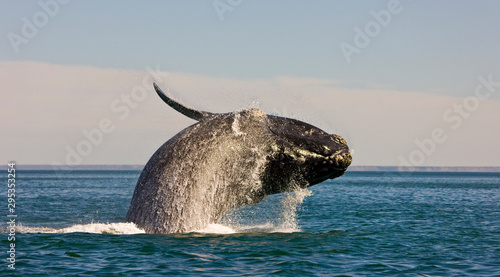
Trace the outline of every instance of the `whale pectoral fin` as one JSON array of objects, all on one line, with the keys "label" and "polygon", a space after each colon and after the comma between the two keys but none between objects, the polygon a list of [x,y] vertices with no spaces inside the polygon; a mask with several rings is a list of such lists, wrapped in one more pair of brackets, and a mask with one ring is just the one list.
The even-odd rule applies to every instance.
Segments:
[{"label": "whale pectoral fin", "polygon": [[170,98],[160,89],[156,83],[153,83],[155,89],[160,98],[166,103],[174,109],[184,115],[192,119],[199,121],[205,118],[215,115],[216,114],[202,111],[198,111],[187,107],[175,101]]}]

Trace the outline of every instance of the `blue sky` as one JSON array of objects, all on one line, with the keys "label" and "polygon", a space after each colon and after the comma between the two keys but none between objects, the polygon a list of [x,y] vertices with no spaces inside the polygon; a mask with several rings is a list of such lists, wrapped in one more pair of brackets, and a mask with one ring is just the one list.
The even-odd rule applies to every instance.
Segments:
[{"label": "blue sky", "polygon": [[[52,0],[38,1],[0,1],[0,62],[14,62],[3,65],[6,71],[23,62],[37,62],[48,65],[88,67],[99,69],[142,72],[148,67],[158,67],[167,72],[230,82],[242,82],[237,85],[217,85],[205,88],[207,95],[216,95],[212,90],[223,88],[240,88],[245,92],[245,83],[263,79],[270,83],[282,76],[300,79],[330,80],[337,91],[358,91],[378,93],[377,102],[389,92],[398,92],[397,96],[384,102],[405,101],[405,95],[420,94],[420,99],[442,103],[432,97],[445,97],[444,104],[436,104],[436,119],[422,122],[422,130],[412,135],[402,148],[408,157],[415,145],[413,138],[426,138],[436,126],[447,125],[439,115],[472,94],[478,83],[478,76],[490,76],[494,80],[500,80],[500,39],[498,35],[500,2],[496,1],[229,1],[70,1],[64,4]],[[340,46],[345,43],[355,46],[356,28],[363,30],[375,21],[373,14],[389,10],[388,5],[397,5],[399,12],[380,28],[364,48],[358,47],[359,53],[351,55],[349,63]],[[475,135],[491,138],[485,142],[489,149],[500,149],[491,137],[489,120],[500,115],[495,109],[499,99],[500,91],[490,95],[485,106],[493,105],[491,109],[479,109],[476,114]],[[438,159],[426,161],[423,165],[500,165],[492,156],[485,160],[480,156],[458,160],[448,154],[457,151],[460,145],[470,142],[471,138],[466,141],[457,141],[455,147]],[[57,3],[57,9],[27,42],[14,46],[11,41],[12,34],[21,36],[25,18],[32,23],[44,12],[43,5],[49,5],[54,12],[53,3]],[[152,153],[144,153],[145,158],[111,159],[89,158],[85,163],[141,163]],[[398,158],[391,158],[381,162],[364,151],[360,164],[398,165]],[[367,139],[371,134],[367,132],[352,131],[359,147],[373,143]],[[371,118],[370,111],[360,109],[353,104],[351,116],[362,122],[362,118]],[[46,163],[51,161],[25,154],[26,163]],[[327,126],[336,126],[337,117],[318,116]],[[267,96],[259,94],[248,96],[247,92],[239,98],[265,101]],[[232,8],[219,16],[214,3],[222,3]],[[328,108],[312,101],[311,108],[320,109],[319,114],[328,114]],[[180,81],[176,88],[179,93],[184,94],[187,84]],[[309,98],[307,88],[295,94],[303,93],[296,99]],[[208,106],[224,110],[223,102],[208,104]],[[265,107],[276,107],[280,102],[268,101]],[[49,77],[53,84],[62,81],[56,76]],[[172,127],[166,135],[174,134],[179,130]],[[11,87],[7,80],[3,79],[4,87]],[[196,97],[185,96],[192,102],[196,102]],[[150,149],[157,147],[156,142],[151,142]],[[15,137],[6,137],[5,141],[13,141]],[[74,142],[65,142],[70,145],[79,142],[77,137]],[[203,107],[205,101],[193,104]],[[380,137],[380,143],[384,146],[384,139]],[[441,147],[453,143],[452,139]],[[408,108],[417,110],[424,106]],[[328,101],[338,100],[329,96]],[[393,107],[404,105],[396,102]],[[15,152],[5,152],[12,156]]]},{"label": "blue sky", "polygon": [[159,63],[164,70],[237,78],[267,78],[284,75],[339,79],[353,86],[375,83],[394,87],[401,90],[442,91],[449,94],[463,93],[469,77],[498,70],[500,38],[498,34],[500,2],[494,1],[409,1],[401,0],[401,13],[392,16],[390,24],[382,30],[360,54],[354,55],[351,64],[347,63],[338,45],[342,42],[352,43],[355,26],[362,28],[373,19],[370,11],[386,10],[388,1],[243,1],[231,11],[224,13],[224,21],[220,21],[212,1],[73,1],[61,6],[59,13],[26,45],[21,45],[19,53],[15,54],[4,36],[10,31],[20,33],[22,16],[30,19],[40,8],[38,1],[3,1],[0,5],[3,14],[1,20],[2,41],[0,59],[5,60],[33,60],[61,64],[140,70],[149,65]]}]

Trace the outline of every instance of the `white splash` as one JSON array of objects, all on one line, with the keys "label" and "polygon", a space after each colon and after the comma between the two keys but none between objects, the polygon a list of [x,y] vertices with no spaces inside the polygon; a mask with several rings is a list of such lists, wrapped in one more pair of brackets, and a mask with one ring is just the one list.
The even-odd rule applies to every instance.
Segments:
[{"label": "white splash", "polygon": [[237,231],[238,229],[238,233],[286,233],[301,232],[302,230],[296,226],[292,227],[287,227],[280,225],[276,225],[275,223],[267,222],[267,223],[255,225],[248,225],[238,226]]},{"label": "white splash", "polygon": [[24,233],[71,233],[82,232],[86,233],[107,234],[138,234],[145,233],[145,231],[136,227],[134,223],[91,223],[89,224],[79,224],[64,228],[59,229],[55,228],[43,227],[38,227],[20,226],[19,232]]},{"label": "white splash", "polygon": [[282,214],[280,228],[284,230],[296,230],[300,231],[297,219],[297,211],[300,205],[304,200],[308,196],[312,196],[312,191],[306,188],[301,190],[300,188],[292,192],[286,193],[282,196],[281,205],[281,216]]},{"label": "white splash", "polygon": [[221,234],[256,233],[286,233],[301,232],[301,229],[296,226],[292,227],[288,227],[279,225],[269,222],[263,224],[249,225],[232,225],[214,224],[210,224],[205,228],[198,230],[191,231],[194,233],[207,234]]},{"label": "white splash", "polygon": [[208,226],[202,229],[193,231],[193,232],[197,233],[210,234],[231,234],[238,233],[232,227],[219,224],[209,224]]},{"label": "white splash", "polygon": [[229,212],[223,219],[222,224],[216,224],[206,229],[200,230],[204,233],[213,233],[217,234],[222,233],[223,227],[228,228],[235,233],[289,233],[302,231],[297,220],[299,207],[306,197],[312,195],[312,191],[308,189],[297,189],[296,191],[285,193],[271,199],[267,198],[258,204],[241,207]]}]

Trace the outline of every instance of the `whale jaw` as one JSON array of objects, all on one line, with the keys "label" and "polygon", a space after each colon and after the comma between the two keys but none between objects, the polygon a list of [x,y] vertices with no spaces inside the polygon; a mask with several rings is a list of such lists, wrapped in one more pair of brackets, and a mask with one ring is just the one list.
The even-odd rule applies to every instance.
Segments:
[{"label": "whale jaw", "polygon": [[265,185],[264,190],[266,194],[271,194],[285,192],[314,185],[329,179],[333,179],[343,175],[352,161],[352,156],[345,140],[340,136],[333,134],[329,134],[309,124],[293,119],[274,116],[268,116],[268,123],[269,129],[275,143],[272,146],[272,153],[269,157],[264,180]]}]

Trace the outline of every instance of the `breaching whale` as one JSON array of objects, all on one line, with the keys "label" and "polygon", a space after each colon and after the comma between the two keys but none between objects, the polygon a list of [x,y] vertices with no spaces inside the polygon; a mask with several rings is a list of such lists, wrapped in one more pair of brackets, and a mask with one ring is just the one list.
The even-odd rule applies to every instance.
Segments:
[{"label": "breaching whale", "polygon": [[352,160],[346,141],[340,136],[327,133],[309,124],[294,119],[265,114],[262,110],[252,108],[229,113],[212,113],[191,109],[169,98],[155,83],[154,88],[162,100],[179,112],[197,121],[194,125],[187,127],[162,145],[153,155],[145,166],[138,180],[126,218],[126,222],[132,222],[149,233],[179,233],[202,229],[210,223],[216,223],[226,211],[238,206],[257,203],[263,199],[265,195],[291,191],[317,184],[325,180],[335,178],[344,174]]}]

